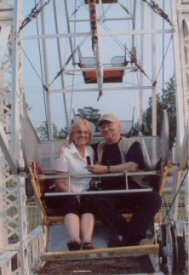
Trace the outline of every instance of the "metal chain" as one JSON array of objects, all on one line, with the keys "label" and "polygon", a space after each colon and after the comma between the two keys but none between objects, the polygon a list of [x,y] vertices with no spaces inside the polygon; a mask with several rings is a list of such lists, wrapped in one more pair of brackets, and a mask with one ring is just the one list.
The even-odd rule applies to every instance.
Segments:
[{"label": "metal chain", "polygon": [[159,4],[157,4],[152,0],[149,2],[147,1],[149,0],[143,0],[144,3],[145,1],[148,5],[149,6],[153,9],[154,12],[158,14],[163,18],[172,26],[173,26],[173,25],[167,14],[157,5]]},{"label": "metal chain", "polygon": [[176,193],[174,196],[170,206],[165,215],[162,222],[163,224],[165,221],[167,216],[169,216],[169,214],[172,208],[177,197],[178,196],[182,186],[183,186],[186,178],[189,172],[189,169],[187,169],[185,174]]},{"label": "metal chain", "polygon": [[60,70],[49,84],[48,87],[43,87],[46,88],[44,89],[48,91],[48,89],[54,82],[65,70],[65,68],[69,63],[72,58],[75,54],[78,49],[78,45],[69,56],[66,61],[64,65]]},{"label": "metal chain", "polygon": [[128,14],[130,14],[129,10],[123,5],[124,4],[119,3],[120,7]]},{"label": "metal chain", "polygon": [[48,0],[43,3],[45,4],[41,4],[42,0],[40,0],[31,11],[29,15],[23,20],[20,27],[19,28],[18,33],[29,23],[38,16],[38,14],[42,11],[45,6],[49,4],[51,0]]}]

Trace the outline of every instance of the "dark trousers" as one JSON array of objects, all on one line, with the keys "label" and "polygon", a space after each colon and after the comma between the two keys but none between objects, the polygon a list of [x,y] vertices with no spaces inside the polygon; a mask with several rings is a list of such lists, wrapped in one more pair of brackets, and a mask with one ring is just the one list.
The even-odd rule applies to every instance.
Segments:
[{"label": "dark trousers", "polygon": [[[155,215],[161,207],[161,197],[156,191],[152,191],[147,193],[130,194],[124,195],[99,195],[94,197],[93,200],[94,209],[98,212],[97,213],[105,224],[110,228],[113,233],[121,234],[127,238],[134,240],[140,240],[146,236],[146,232],[149,227],[153,221]],[[128,208],[126,207],[132,208],[131,212],[134,214],[129,222],[125,221],[127,220],[120,214],[119,208]]]}]

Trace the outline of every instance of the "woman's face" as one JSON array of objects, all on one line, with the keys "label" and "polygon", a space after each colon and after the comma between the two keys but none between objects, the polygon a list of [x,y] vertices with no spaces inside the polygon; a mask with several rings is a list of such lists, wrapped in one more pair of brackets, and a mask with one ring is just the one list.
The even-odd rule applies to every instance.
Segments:
[{"label": "woman's face", "polygon": [[90,135],[88,128],[83,125],[81,125],[81,126],[75,129],[73,133],[72,139],[73,143],[77,146],[81,146],[86,145],[89,143]]}]

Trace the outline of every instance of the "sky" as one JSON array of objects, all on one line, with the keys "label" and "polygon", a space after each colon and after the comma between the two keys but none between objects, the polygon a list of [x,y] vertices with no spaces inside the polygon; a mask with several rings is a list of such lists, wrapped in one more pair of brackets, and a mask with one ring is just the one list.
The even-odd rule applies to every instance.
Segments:
[{"label": "sky", "polygon": [[[119,0],[117,4],[97,5],[97,10],[98,18],[101,18],[98,27],[100,49],[102,64],[110,64],[113,56],[126,56],[129,62],[129,54],[134,44],[137,54],[137,63],[142,65],[147,77],[139,71],[132,72],[130,63],[125,73],[122,83],[113,83],[103,84],[106,90],[101,98],[97,102],[98,92],[79,92],[76,90],[97,88],[97,84],[84,84],[82,72],[77,71],[74,73],[70,71],[72,68],[78,69],[79,55],[76,51],[75,60],[75,65],[71,60],[63,74],[64,88],[74,91],[65,94],[68,115],[70,119],[77,110],[86,106],[91,106],[99,109],[101,113],[112,112],[116,114],[123,120],[131,120],[133,116],[133,110],[135,110],[135,121],[140,118],[139,108],[142,104],[144,109],[148,106],[148,101],[152,93],[151,89],[143,89],[143,104],[141,102],[141,90],[137,88],[143,75],[143,86],[152,86],[152,81],[157,79],[157,92],[161,92],[162,87],[166,87],[166,83],[174,73],[173,52],[173,48],[171,42],[171,26],[164,20],[159,15],[155,15],[155,22],[157,30],[162,30],[163,24],[166,31],[165,35],[157,34],[155,38],[155,47],[152,43],[152,36],[150,33],[153,25],[152,20],[152,11],[146,3],[144,6],[144,16],[141,15],[143,0],[136,0],[136,9],[132,6],[135,1],[127,0]],[[34,35],[41,34],[41,20],[40,15],[22,30],[22,44],[24,56],[24,87],[27,101],[29,108],[29,115],[35,127],[41,126],[42,121],[46,120],[45,110],[48,107],[44,104],[45,100],[44,94],[46,93],[41,86],[43,82],[47,87],[52,81],[60,69],[60,60],[58,55],[57,42],[55,38],[50,38],[46,39],[46,64],[44,64],[44,53],[41,39],[33,39]],[[71,33],[80,33],[80,36],[72,36],[71,41],[74,49],[79,47],[83,57],[94,57],[94,53],[92,50],[91,37],[89,36],[84,39],[83,32],[90,33],[89,8],[82,0],[69,0],[67,2]],[[59,32],[62,36],[60,39],[61,65],[64,65],[71,53],[70,44],[70,40],[62,35],[68,33],[64,1],[60,0],[52,1],[44,9],[46,34],[50,36],[55,34],[55,24],[53,11],[56,10],[52,3],[56,3],[57,17]],[[57,93],[51,92],[50,97],[50,105],[52,120],[60,129],[66,127],[65,107],[62,93]],[[23,1],[23,18],[29,14],[37,1],[31,0]],[[158,4],[171,19],[171,9],[169,0],[165,1],[163,6],[163,0],[158,0]],[[142,50],[142,36],[138,34],[132,36],[133,22],[129,19],[135,13],[135,28],[136,32],[145,32],[143,37],[144,41]],[[50,86],[51,91],[61,89],[61,76]],[[44,77],[45,67],[47,72],[48,78],[46,82]],[[114,32],[114,35],[106,36],[109,31]],[[115,20],[108,21],[108,17]],[[126,46],[129,51],[124,51]],[[151,60],[155,60],[153,66]],[[144,57],[142,62],[142,52]]]}]

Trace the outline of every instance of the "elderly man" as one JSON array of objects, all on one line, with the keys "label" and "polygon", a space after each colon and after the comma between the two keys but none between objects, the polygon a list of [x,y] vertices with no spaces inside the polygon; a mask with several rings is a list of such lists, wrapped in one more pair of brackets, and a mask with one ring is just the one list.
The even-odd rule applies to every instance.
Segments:
[{"label": "elderly man", "polygon": [[[108,246],[119,246],[138,245],[143,238],[145,238],[147,230],[152,223],[155,215],[161,207],[161,196],[155,191],[145,193],[121,194],[117,195],[101,194],[94,197],[94,205],[97,212],[106,225],[111,229],[114,234],[110,238],[108,242]],[[145,168],[145,164],[141,148],[139,142],[135,142],[130,138],[121,137],[121,123],[118,117],[113,114],[104,114],[99,121],[99,129],[105,139],[105,142],[99,144],[97,149],[98,157],[98,164],[94,165],[89,165],[88,168],[91,172],[97,174],[110,173],[114,173],[126,171],[133,172]],[[101,179],[100,190],[112,190],[125,188],[125,177],[110,177]],[[129,222],[122,216],[119,210],[120,205],[125,207],[130,206],[134,207],[134,214]],[[140,188],[136,183],[130,180],[128,185],[132,188]]]}]

